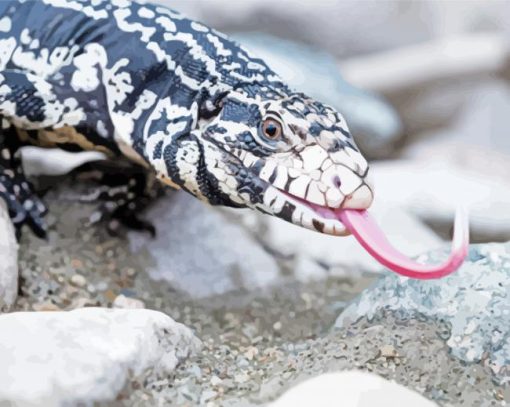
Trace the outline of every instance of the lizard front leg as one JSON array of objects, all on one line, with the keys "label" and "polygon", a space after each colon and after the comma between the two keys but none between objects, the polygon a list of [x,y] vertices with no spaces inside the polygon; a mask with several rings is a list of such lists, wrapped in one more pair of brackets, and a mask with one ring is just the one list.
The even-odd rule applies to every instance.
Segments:
[{"label": "lizard front leg", "polygon": [[33,191],[32,184],[25,178],[18,150],[20,144],[16,133],[16,129],[5,120],[0,117],[2,123],[0,127],[0,198],[5,200],[12,221],[15,227],[19,239],[21,228],[25,223],[33,230],[35,234],[41,237],[46,237],[47,227],[42,217],[47,213],[46,207],[38,196]]},{"label": "lizard front leg", "polygon": [[73,110],[73,99],[61,99],[51,91],[52,86],[42,78],[17,70],[5,70],[0,72],[0,197],[6,201],[11,218],[19,236],[21,228],[26,222],[37,236],[45,237],[47,228],[42,218],[47,211],[43,203],[33,192],[32,186],[26,179],[23,173],[20,158],[17,154],[21,142],[16,128],[24,129],[26,134],[62,123],[68,123],[70,117],[76,116]]}]

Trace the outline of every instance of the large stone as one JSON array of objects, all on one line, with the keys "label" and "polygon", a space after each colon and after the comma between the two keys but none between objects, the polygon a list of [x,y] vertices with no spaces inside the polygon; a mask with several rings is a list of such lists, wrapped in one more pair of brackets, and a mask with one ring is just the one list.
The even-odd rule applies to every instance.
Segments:
[{"label": "large stone", "polygon": [[352,134],[365,155],[372,158],[379,158],[387,156],[394,151],[394,147],[402,132],[402,124],[395,110],[381,97],[353,86],[344,80],[340,74],[337,62],[330,54],[296,42],[262,34],[249,33],[233,37],[255,54],[263,59],[271,68],[277,72],[290,87],[304,93],[332,106],[342,113],[346,119]]},{"label": "large stone", "polygon": [[0,198],[0,309],[5,306],[11,306],[15,301],[17,292],[18,274],[18,244],[15,235],[14,228],[11,221],[4,201]]},{"label": "large stone", "polygon": [[133,251],[146,250],[155,258],[155,264],[147,270],[153,278],[167,280],[175,287],[184,291],[197,298],[221,294],[238,289],[249,289],[269,286],[279,281],[280,271],[276,262],[270,254],[265,251],[259,242],[244,229],[230,220],[222,213],[183,192],[179,192],[159,201],[147,213],[145,217],[157,226],[158,234],[156,239],[148,241],[145,235],[137,233],[129,233]]},{"label": "large stone", "polygon": [[85,308],[69,312],[17,312],[0,316],[0,384],[0,404],[19,406],[42,405],[91,405],[95,402],[114,400],[130,379],[142,379],[149,372],[166,375],[173,371],[177,364],[189,355],[199,350],[200,342],[189,329],[160,312],[145,310],[117,310],[98,308]]},{"label": "large stone", "polygon": [[[427,281],[409,279],[392,274],[385,275],[374,286],[367,290],[338,317],[335,327],[345,327],[362,317],[371,319],[385,312],[392,312],[404,318],[430,318],[450,325],[450,334],[446,343],[451,348],[451,354],[465,362],[480,362],[492,369],[496,381],[502,384],[510,382],[510,244],[492,244],[472,246],[466,263],[455,273],[443,279]],[[438,261],[446,256],[446,252],[436,252],[429,255],[422,256],[421,260],[431,262]]]},{"label": "large stone", "polygon": [[398,384],[387,380],[371,373],[356,371],[346,371],[321,375],[303,382],[292,388],[269,406],[272,407],[290,407],[305,406],[328,407],[332,406],[353,407],[370,407],[374,406],[385,407],[402,406],[425,407],[438,406],[417,393]]}]

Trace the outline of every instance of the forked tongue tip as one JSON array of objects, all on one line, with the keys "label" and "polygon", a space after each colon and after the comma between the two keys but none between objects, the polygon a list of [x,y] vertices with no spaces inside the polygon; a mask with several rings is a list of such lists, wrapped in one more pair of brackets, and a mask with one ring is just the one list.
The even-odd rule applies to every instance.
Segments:
[{"label": "forked tongue tip", "polygon": [[451,254],[445,262],[437,265],[427,265],[419,263],[409,258],[394,248],[384,234],[370,214],[364,210],[356,210],[346,209],[339,211],[338,215],[340,220],[350,231],[364,248],[380,263],[395,272],[408,277],[420,279],[431,279],[440,278],[452,273],[458,269],[462,264],[468,252],[469,236],[469,229],[467,211],[463,208],[459,208],[456,212]]}]

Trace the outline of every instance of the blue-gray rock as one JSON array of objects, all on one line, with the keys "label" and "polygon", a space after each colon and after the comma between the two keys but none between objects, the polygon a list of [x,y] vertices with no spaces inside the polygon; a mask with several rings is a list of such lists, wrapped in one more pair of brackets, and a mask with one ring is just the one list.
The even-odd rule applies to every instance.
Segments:
[{"label": "blue-gray rock", "polygon": [[141,233],[129,232],[131,247],[135,253],[149,253],[155,262],[146,269],[155,280],[167,280],[176,288],[186,292],[194,298],[203,298],[241,289],[251,290],[270,286],[280,282],[280,270],[276,261],[250,234],[246,229],[230,220],[223,213],[202,203],[188,194],[178,192],[155,203],[146,213],[146,218],[158,227],[158,237],[149,240]]},{"label": "blue-gray rock", "polygon": [[268,35],[256,33],[234,35],[234,38],[255,54],[262,58],[292,87],[333,106],[344,115],[358,144],[365,154],[373,158],[380,158],[392,153],[394,144],[399,140],[402,132],[402,124],[395,110],[381,97],[370,92],[362,90],[351,85],[342,78],[336,60],[326,52],[317,50],[302,44]]},{"label": "blue-gray rock", "polygon": [[[375,285],[364,292],[340,315],[335,324],[336,327],[344,327],[362,317],[373,318],[386,310],[406,318],[414,316],[423,316],[447,323],[451,326],[451,333],[447,341],[452,355],[466,362],[479,362],[492,368],[496,382],[503,384],[510,382],[510,243],[477,245],[471,246],[468,259],[464,265],[454,274],[444,279],[429,281],[414,280],[391,274],[385,275]],[[434,252],[421,258],[427,262],[435,262],[445,258],[447,252]]]}]

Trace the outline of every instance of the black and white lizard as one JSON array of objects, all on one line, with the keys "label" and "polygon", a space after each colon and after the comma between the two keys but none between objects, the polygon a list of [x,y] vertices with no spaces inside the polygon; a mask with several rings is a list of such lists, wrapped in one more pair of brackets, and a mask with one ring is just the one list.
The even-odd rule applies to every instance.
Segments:
[{"label": "black and white lizard", "polygon": [[[105,153],[114,163],[131,162],[135,168],[143,168],[171,187],[183,189],[209,204],[252,208],[307,228],[329,234],[342,235],[348,232],[336,215],[335,208],[369,208],[374,196],[367,180],[368,165],[358,150],[342,116],[332,108],[288,88],[265,63],[222,34],[165,7],[122,0],[61,0],[15,1],[0,0],[0,196],[6,201],[12,221],[18,228],[26,222],[40,235],[45,235],[44,213],[46,209],[25,178],[16,151],[24,144],[61,148],[72,151],[93,150]],[[112,217],[137,219],[136,199],[142,191],[134,178],[108,164],[111,190],[106,196]]]}]

